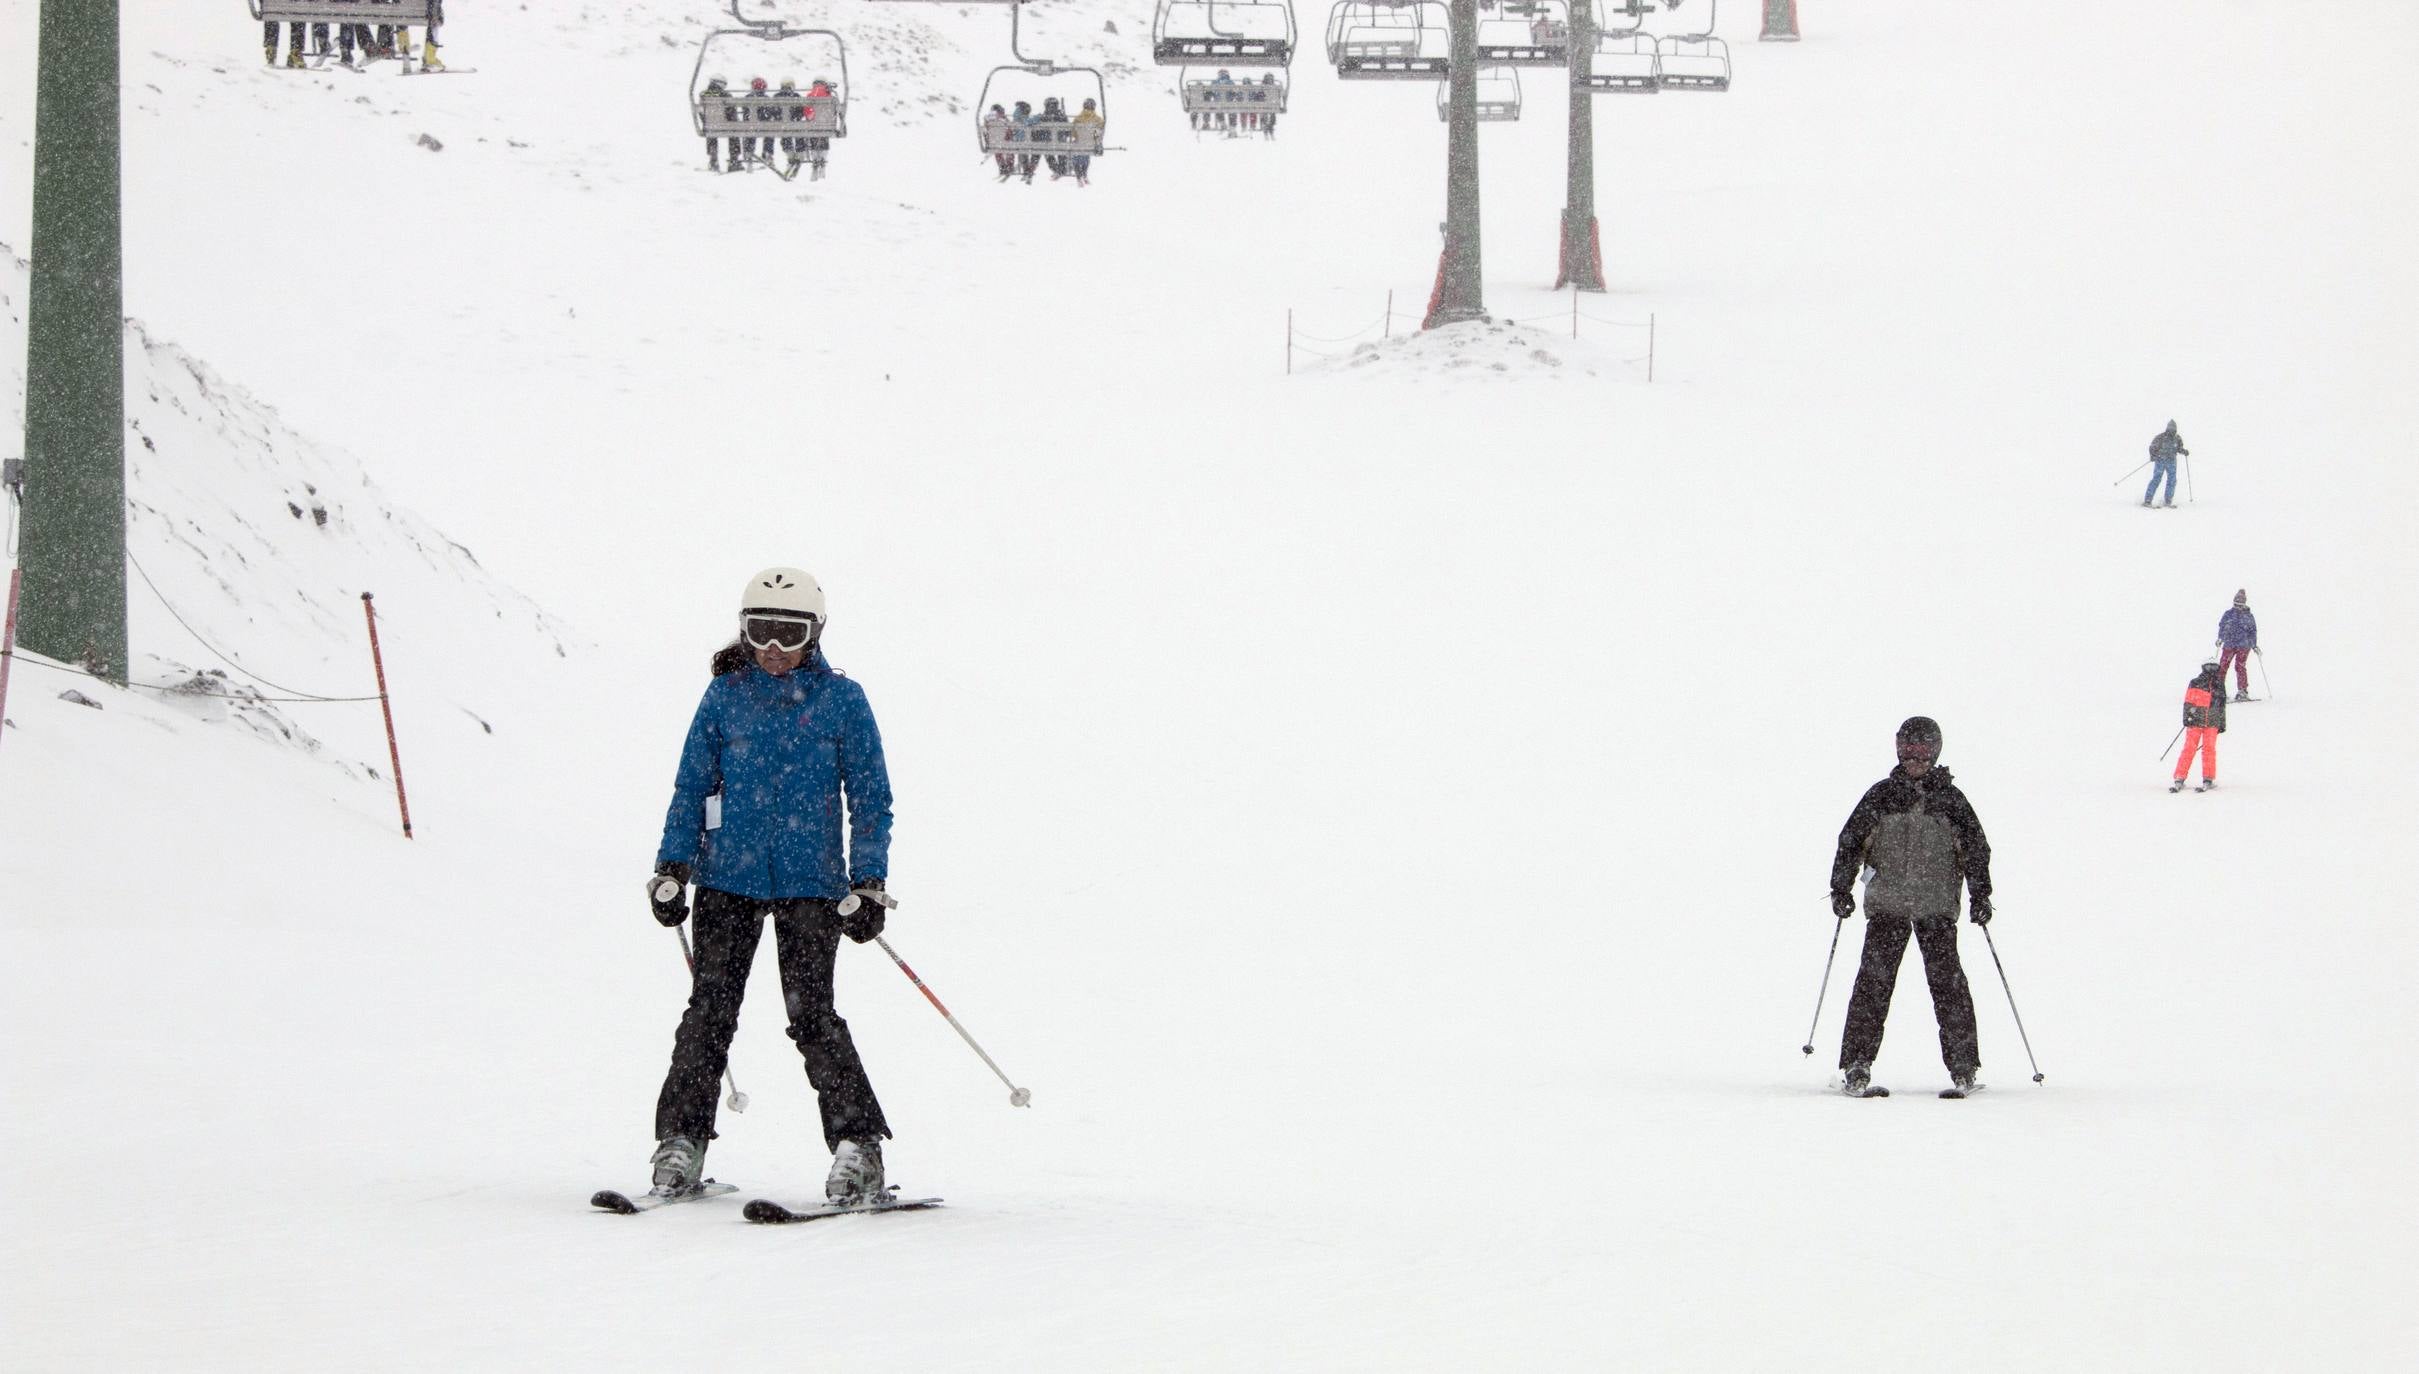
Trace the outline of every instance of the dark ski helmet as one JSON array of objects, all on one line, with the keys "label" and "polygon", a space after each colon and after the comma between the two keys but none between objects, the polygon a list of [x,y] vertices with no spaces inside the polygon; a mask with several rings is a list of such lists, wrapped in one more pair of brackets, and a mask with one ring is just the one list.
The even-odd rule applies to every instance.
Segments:
[{"label": "dark ski helmet", "polygon": [[1897,730],[1895,738],[1896,754],[1901,763],[1919,759],[1928,764],[1937,760],[1941,752],[1943,740],[1942,731],[1937,722],[1927,717],[1917,716],[1908,718]]}]

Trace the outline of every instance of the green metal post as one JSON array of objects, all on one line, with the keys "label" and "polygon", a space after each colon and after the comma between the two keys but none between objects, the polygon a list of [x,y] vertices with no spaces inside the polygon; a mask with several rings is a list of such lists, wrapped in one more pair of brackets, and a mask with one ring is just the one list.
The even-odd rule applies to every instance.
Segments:
[{"label": "green metal post", "polygon": [[1447,80],[1448,117],[1447,208],[1444,246],[1435,290],[1423,328],[1485,318],[1481,261],[1479,148],[1476,113],[1476,0],[1447,0],[1452,70]]},{"label": "green metal post", "polygon": [[32,262],[25,425],[26,482],[21,560],[26,577],[20,639],[24,647],[59,660],[82,663],[112,680],[123,683],[127,672],[127,627],[118,0],[44,0],[40,7],[33,199]]}]

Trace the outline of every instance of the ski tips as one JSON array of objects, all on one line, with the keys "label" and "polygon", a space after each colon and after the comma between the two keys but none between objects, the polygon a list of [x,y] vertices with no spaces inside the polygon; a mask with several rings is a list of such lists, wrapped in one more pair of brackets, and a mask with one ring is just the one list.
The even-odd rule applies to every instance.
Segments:
[{"label": "ski tips", "polygon": [[600,1190],[590,1198],[590,1206],[624,1215],[634,1214],[639,1209],[623,1194],[614,1190]]}]

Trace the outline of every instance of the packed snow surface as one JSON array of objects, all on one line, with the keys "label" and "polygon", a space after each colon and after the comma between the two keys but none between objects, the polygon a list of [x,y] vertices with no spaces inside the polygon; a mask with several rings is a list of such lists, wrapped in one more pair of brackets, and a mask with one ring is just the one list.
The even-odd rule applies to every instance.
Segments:
[{"label": "packed snow surface", "polygon": [[[1435,270],[1444,137],[1425,83],[1342,85],[1318,65],[1316,9],[1275,140],[1194,136],[1136,0],[1065,0],[1025,15],[1023,49],[1101,69],[1112,127],[1091,183],[998,184],[972,138],[987,72],[1010,55],[997,7],[796,5],[846,36],[854,107],[825,182],[710,176],[682,109],[708,0],[453,5],[448,78],[271,70],[234,4],[124,3],[130,506],[138,680],[184,691],[115,691],[21,661],[0,732],[1,1364],[11,1369],[2343,1369],[2404,1366],[2419,1347],[2410,873],[2419,530],[2409,8],[2124,1],[2049,23],[2032,6],[1809,3],[1802,44],[1757,45],[1754,6],[1724,6],[1736,88],[1598,104],[1598,195],[1609,276],[1573,340],[1553,279],[1566,98],[1531,71],[1522,122],[1483,132],[1489,322],[1410,338]],[[641,898],[679,741],[745,575],[771,562],[811,567],[831,595],[830,654],[875,703],[898,795],[893,942],[1021,1085],[1025,1111],[870,946],[843,952],[840,997],[895,1128],[890,1175],[945,1210],[755,1229],[737,1199],[815,1197],[826,1153],[762,966],[708,1170],[740,1194],[632,1219],[590,1212],[593,1189],[644,1187],[652,1105],[686,980]],[[1912,713],[1931,714],[1996,847],[1997,944],[2047,1081],[2035,1087],[1988,948],[1966,930],[1989,1092],[1951,1104],[1912,954],[1868,1103],[1827,1090],[1861,922],[1848,925],[1811,1060],[1799,1055],[1832,927],[1823,893],[1835,833]],[[2234,589],[2248,589],[2272,674],[2223,739],[2221,790],[2170,797],[2158,750]],[[0,245],[28,256],[37,3],[0,0]],[[376,593],[418,838],[401,838],[376,705],[266,699],[371,692],[359,594]],[[2183,506],[2145,512],[2128,469],[2171,416],[2194,454]],[[1,405],[20,405],[26,277],[6,275]],[[813,79],[825,57],[741,54],[721,74]]]}]

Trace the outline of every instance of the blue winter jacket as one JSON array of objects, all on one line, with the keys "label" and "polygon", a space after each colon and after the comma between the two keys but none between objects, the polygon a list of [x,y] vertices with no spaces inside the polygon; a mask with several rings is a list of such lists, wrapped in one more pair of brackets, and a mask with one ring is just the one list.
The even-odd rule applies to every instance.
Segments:
[{"label": "blue winter jacket", "polygon": [[2221,645],[2228,648],[2247,649],[2257,645],[2256,621],[2247,608],[2234,607],[2223,614],[2218,629],[2218,637]]},{"label": "blue winter jacket", "polygon": [[[699,885],[757,899],[843,898],[856,881],[886,877],[893,802],[878,731],[862,687],[833,671],[818,649],[798,670],[778,678],[753,665],[715,678],[705,691],[687,734],[657,861],[689,863]],[[708,797],[719,792],[719,827],[708,830]],[[849,834],[845,853],[841,834],[844,793]]]}]

